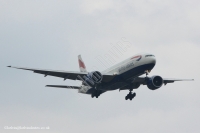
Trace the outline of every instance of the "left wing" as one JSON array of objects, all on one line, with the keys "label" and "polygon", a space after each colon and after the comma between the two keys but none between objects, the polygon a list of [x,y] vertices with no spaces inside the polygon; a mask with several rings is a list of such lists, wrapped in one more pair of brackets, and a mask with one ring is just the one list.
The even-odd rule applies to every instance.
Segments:
[{"label": "left wing", "polygon": [[[163,82],[166,86],[167,83],[174,83],[176,81],[192,81],[195,79],[167,79],[163,78]],[[137,82],[141,84],[146,85],[147,83],[146,84],[146,79],[145,78],[147,77],[138,77],[133,81],[136,82]]]},{"label": "left wing", "polygon": [[167,83],[174,83],[176,81],[194,81],[194,79],[163,79],[164,81],[165,86]]}]

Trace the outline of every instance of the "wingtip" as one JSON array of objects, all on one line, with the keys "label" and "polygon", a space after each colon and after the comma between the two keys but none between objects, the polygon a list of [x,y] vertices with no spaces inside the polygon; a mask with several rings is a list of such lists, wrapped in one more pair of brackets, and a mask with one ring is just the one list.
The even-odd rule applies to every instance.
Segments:
[{"label": "wingtip", "polygon": [[194,79],[188,79],[188,81],[194,81]]},{"label": "wingtip", "polygon": [[51,85],[47,85],[44,87],[51,87]]}]

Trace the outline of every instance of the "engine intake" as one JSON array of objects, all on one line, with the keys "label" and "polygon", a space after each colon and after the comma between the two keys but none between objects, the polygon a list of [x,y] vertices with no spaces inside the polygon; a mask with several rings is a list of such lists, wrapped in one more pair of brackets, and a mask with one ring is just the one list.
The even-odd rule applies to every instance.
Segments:
[{"label": "engine intake", "polygon": [[103,77],[101,73],[98,71],[95,71],[88,73],[85,79],[86,86],[87,85],[88,85],[92,87],[96,85],[97,84],[98,84],[102,81]]},{"label": "engine intake", "polygon": [[163,81],[162,77],[158,76],[153,76],[147,80],[147,85],[149,89],[154,90],[158,89],[159,88],[163,85]]}]

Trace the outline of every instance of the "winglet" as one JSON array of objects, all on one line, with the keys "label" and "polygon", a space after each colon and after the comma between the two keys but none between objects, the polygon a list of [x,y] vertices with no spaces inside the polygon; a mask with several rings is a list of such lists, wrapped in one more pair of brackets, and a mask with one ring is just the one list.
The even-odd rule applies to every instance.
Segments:
[{"label": "winglet", "polygon": [[81,55],[78,55],[78,60],[80,71],[81,72],[87,72],[86,67],[81,57]]}]

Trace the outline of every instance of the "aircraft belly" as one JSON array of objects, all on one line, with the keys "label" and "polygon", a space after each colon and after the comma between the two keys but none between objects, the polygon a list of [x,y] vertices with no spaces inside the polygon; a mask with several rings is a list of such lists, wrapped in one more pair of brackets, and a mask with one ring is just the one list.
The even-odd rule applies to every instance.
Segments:
[{"label": "aircraft belly", "polygon": [[145,73],[143,72],[146,70],[151,70],[154,66],[156,64],[144,64],[146,65],[137,66],[123,73],[120,73],[122,74],[116,76],[113,80],[108,83],[104,84],[101,89],[104,90],[113,90],[118,89],[125,86],[126,84],[127,86],[127,82],[126,81],[131,78],[137,77]]},{"label": "aircraft belly", "polygon": [[127,79],[132,77],[139,76],[145,73],[143,72],[146,70],[151,70],[154,66],[156,64],[144,64],[146,65],[137,66],[125,72],[120,75],[123,79]]},{"label": "aircraft belly", "polygon": [[97,89],[94,88],[89,86],[82,86],[80,90],[79,89],[79,93],[86,94],[91,94],[97,90]]},{"label": "aircraft belly", "polygon": [[110,90],[115,90],[127,85],[127,83],[123,82],[114,82],[116,83],[111,83],[107,85],[102,87],[101,90],[109,91]]},{"label": "aircraft belly", "polygon": [[[144,74],[145,69],[146,70],[151,70],[154,66],[156,64],[146,64],[139,66],[135,66],[135,67],[127,71],[122,73],[119,75],[118,75],[113,79],[109,82],[105,83],[103,83],[97,88],[100,90],[104,91],[115,90],[121,88],[122,88],[127,85],[127,82],[126,81],[130,78],[136,77],[141,75]],[[79,93],[90,94],[92,94],[95,90],[96,89],[88,86],[82,86],[82,87],[79,91]]]}]

